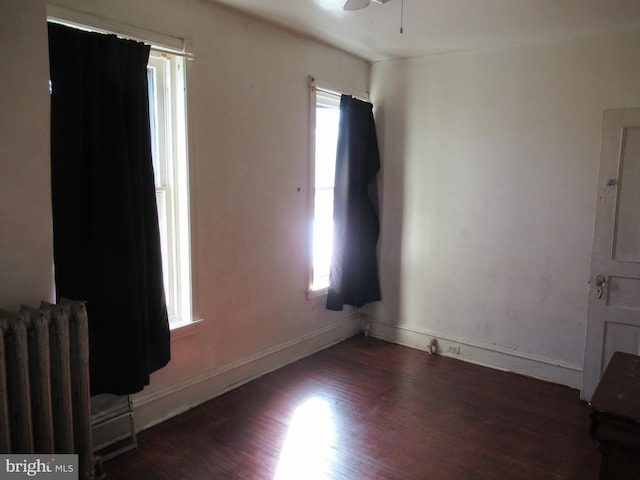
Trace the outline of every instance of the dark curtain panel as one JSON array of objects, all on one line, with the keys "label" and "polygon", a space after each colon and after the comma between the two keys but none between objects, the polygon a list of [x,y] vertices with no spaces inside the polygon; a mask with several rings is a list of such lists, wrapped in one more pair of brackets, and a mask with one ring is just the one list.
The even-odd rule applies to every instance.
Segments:
[{"label": "dark curtain panel", "polygon": [[342,310],[345,304],[359,307],[370,302],[380,300],[380,293],[377,260],[377,243],[379,232],[378,205],[376,175],[380,167],[380,161],[375,126],[371,104],[343,94],[341,98],[334,197],[334,246],[326,308],[330,310]]},{"label": "dark curtain panel", "polygon": [[115,36],[91,33],[55,24],[49,24],[50,73],[52,85],[51,108],[51,163],[55,273],[57,296],[87,301],[90,336],[90,369],[92,394],[105,393],[122,394],[135,393],[148,384],[150,373],[166,365],[170,359],[170,336],[163,284],[160,243],[151,152],[146,64],[148,60],[149,47],[137,42],[119,39]]}]

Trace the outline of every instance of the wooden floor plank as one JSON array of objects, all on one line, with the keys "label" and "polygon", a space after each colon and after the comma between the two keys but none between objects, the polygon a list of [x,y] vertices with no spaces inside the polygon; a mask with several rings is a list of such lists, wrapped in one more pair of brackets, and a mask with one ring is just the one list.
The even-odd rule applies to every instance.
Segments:
[{"label": "wooden floor plank", "polygon": [[269,480],[453,479],[584,480],[597,479],[599,456],[595,445],[588,436],[589,411],[576,390],[419,351],[370,338],[355,337],[249,383],[140,434],[138,448],[105,464],[110,479]]}]

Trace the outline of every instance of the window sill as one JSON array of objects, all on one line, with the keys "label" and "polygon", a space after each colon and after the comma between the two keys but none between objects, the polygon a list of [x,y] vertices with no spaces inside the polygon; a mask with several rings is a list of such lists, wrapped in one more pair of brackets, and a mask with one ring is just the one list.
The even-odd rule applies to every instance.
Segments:
[{"label": "window sill", "polygon": [[199,318],[191,321],[181,322],[177,322],[171,325],[170,324],[170,328],[171,340],[172,342],[181,338],[197,334],[201,330],[203,322],[203,318]]}]

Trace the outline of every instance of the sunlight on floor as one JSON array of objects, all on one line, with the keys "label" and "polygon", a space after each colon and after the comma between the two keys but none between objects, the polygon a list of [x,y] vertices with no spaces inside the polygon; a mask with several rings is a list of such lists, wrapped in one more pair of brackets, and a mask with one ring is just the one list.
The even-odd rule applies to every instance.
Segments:
[{"label": "sunlight on floor", "polygon": [[327,400],[317,397],[313,397],[298,407],[295,411],[292,418],[279,461],[274,480],[326,479],[331,478],[335,460],[335,425],[331,408]]}]

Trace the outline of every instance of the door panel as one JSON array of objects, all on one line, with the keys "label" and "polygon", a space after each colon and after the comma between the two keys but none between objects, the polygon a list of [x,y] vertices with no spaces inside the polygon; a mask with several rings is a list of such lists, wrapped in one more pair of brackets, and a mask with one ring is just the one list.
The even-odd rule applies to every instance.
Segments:
[{"label": "door panel", "polygon": [[614,352],[619,351],[636,354],[640,353],[640,108],[607,110],[604,115],[596,216],[592,254],[591,275],[581,397],[586,400],[590,399],[605,368]]},{"label": "door panel", "polygon": [[614,235],[614,260],[625,262],[640,262],[640,224],[637,220],[640,213],[640,170],[640,127],[622,127],[621,132],[621,149],[619,157],[620,166],[618,179],[617,218]]},{"label": "door panel", "polygon": [[612,276],[609,279],[607,303],[609,307],[633,309],[640,309],[640,295],[637,294],[640,292],[640,279],[636,278],[628,278]]}]

